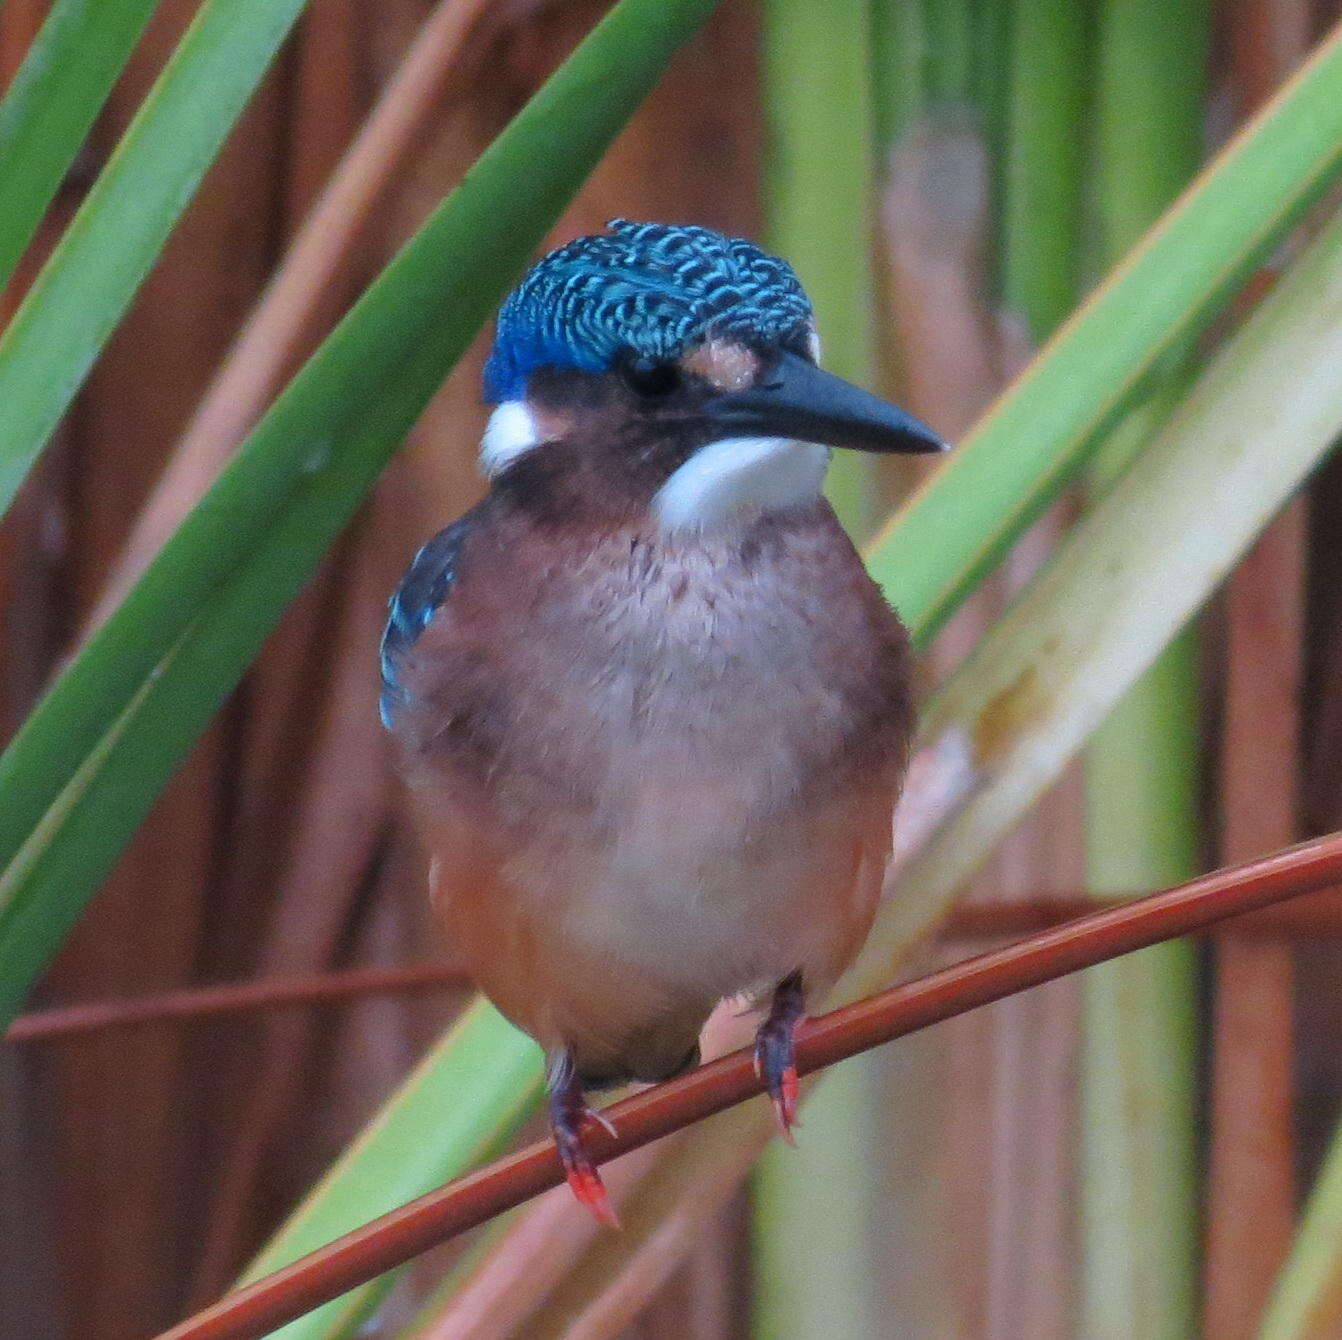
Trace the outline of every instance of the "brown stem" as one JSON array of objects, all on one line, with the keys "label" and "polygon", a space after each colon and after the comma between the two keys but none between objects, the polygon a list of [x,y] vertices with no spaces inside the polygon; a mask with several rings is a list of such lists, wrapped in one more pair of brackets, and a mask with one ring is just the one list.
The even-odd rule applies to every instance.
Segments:
[{"label": "brown stem", "polygon": [[103,1030],[304,1005],[322,1004],[375,994],[404,993],[464,986],[465,980],[459,969],[443,964],[417,964],[383,968],[366,968],[166,992],[150,996],[74,1005],[20,1016],[3,1035],[6,1042],[21,1043],[78,1037]]},{"label": "brown stem", "polygon": [[[303,1005],[320,1005],[369,996],[439,990],[470,985],[458,968],[442,964],[415,964],[314,973],[271,980],[178,990],[137,997],[64,1006],[23,1015],[14,1020],[2,1038],[7,1043],[56,1042],[94,1032],[224,1015],[250,1013]],[[1053,929],[1099,909],[1129,905],[1129,897],[1099,901],[1090,895],[1046,895],[1008,903],[976,904],[954,908],[940,926],[941,940],[986,940]],[[1302,895],[1299,906],[1263,909],[1238,916],[1229,933],[1238,938],[1316,938],[1342,935],[1342,886],[1328,884],[1309,895]]]},{"label": "brown stem", "polygon": [[[1202,929],[1225,918],[1333,884],[1342,876],[1342,837],[1339,833],[1076,921],[867,998],[801,1025],[796,1037],[798,1070],[808,1073],[953,1016],[1120,955]],[[159,1340],[247,1340],[258,1337],[423,1252],[559,1184],[564,1176],[552,1141],[544,1141],[420,1197],[227,1297],[167,1332]],[[594,1129],[588,1144],[592,1158],[600,1164],[763,1092],[750,1051],[743,1049],[605,1109],[617,1134]]]}]

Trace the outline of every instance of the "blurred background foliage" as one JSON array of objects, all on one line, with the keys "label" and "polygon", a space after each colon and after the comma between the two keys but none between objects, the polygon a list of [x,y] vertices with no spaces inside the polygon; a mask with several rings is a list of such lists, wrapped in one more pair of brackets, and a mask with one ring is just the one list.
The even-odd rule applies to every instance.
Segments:
[{"label": "blurred background foliage", "polygon": [[[611,6],[582,0],[55,0],[8,0],[0,10],[0,319],[0,490],[14,498],[0,530],[0,718],[13,743],[0,762],[0,1000],[42,1007],[451,959],[427,918],[422,861],[399,808],[373,701],[384,600],[417,544],[478,497],[480,323],[528,254],[620,215],[697,222],[761,238],[794,261],[815,298],[829,367],[892,395],[966,448],[921,492],[923,466],[845,462],[830,495],[925,650],[926,749],[891,909],[850,986],[861,990],[1051,921],[1089,898],[1127,896],[1342,825],[1342,470],[1328,462],[1287,502],[1341,427],[1342,235],[1328,225],[1342,153],[1342,46],[1335,0],[623,0],[472,176],[472,189],[439,203]],[[1337,1040],[1342,902],[1328,894],[1200,943],[1169,945],[982,1010],[842,1067],[815,1088],[797,1152],[770,1150],[749,1188],[741,1181],[769,1131],[751,1105],[612,1168],[626,1232],[600,1238],[560,1195],[286,1329],[290,1335],[967,1336],[1324,1336],[1342,1333],[1342,1153],[1329,1148],[1342,1089]],[[0,1335],[116,1338],[148,1334],[225,1289],[507,1146],[539,1093],[535,1051],[445,974],[331,1004],[162,1021],[0,1048]],[[1309,68],[1146,243],[1146,229],[1314,51]],[[1033,364],[1034,353],[1135,245],[1142,248]],[[1048,682],[1030,713],[1004,711],[1008,689]],[[967,781],[944,746],[976,742]]]}]

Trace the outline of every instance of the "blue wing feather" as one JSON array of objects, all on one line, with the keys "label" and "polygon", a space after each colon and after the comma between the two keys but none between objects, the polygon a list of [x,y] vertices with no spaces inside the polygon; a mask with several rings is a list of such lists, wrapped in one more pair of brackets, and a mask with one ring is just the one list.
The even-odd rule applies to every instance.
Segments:
[{"label": "blue wing feather", "polygon": [[383,725],[390,729],[396,707],[404,700],[405,694],[398,682],[399,660],[414,644],[448,596],[456,578],[463,544],[475,523],[475,513],[469,513],[436,535],[418,551],[389,602],[389,614],[380,645],[381,693],[379,706]]}]

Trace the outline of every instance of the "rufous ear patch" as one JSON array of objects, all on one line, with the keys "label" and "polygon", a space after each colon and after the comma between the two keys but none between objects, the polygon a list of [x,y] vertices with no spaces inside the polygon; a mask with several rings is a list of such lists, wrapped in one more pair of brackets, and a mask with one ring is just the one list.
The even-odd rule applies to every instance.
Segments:
[{"label": "rufous ear patch", "polygon": [[746,345],[733,341],[710,338],[680,360],[685,370],[702,378],[720,390],[726,392],[742,390],[754,385],[760,372],[761,360],[758,354]]}]

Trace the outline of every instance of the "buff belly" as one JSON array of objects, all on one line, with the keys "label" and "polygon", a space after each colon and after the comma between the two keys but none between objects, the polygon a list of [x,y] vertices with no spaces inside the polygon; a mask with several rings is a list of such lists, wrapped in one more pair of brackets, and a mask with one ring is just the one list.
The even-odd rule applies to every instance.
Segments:
[{"label": "buff belly", "polygon": [[[717,1001],[732,994],[764,992],[798,969],[813,999],[831,983],[859,948],[874,915],[890,838],[891,794],[838,795],[761,823],[749,835],[708,821],[711,796],[687,794],[631,816],[627,808],[615,842],[539,824],[527,839],[488,844],[505,855],[479,861],[482,814],[460,815],[433,845],[438,852],[475,850],[473,869],[442,859],[435,864],[434,896],[447,933],[482,989],[505,1014],[548,1049],[569,1048],[588,1083],[662,1078],[692,1059],[699,1030]],[[441,830],[449,807],[439,795],[425,820]],[[478,841],[461,842],[468,825]]]}]

